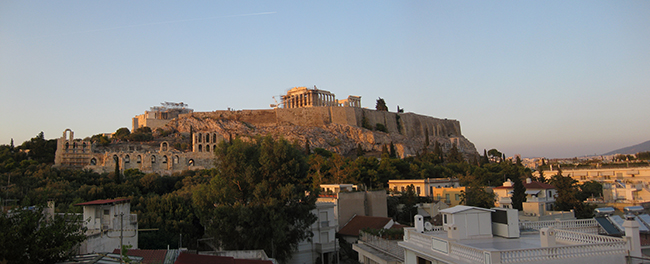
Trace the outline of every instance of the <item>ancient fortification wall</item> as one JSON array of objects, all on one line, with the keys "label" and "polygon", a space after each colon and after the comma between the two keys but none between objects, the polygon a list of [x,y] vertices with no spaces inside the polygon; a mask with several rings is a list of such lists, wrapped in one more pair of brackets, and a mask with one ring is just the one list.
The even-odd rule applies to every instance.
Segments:
[{"label": "ancient fortification wall", "polygon": [[362,127],[362,120],[365,118],[370,126],[375,127],[378,123],[384,125],[389,133],[401,134],[407,137],[422,137],[428,132],[430,136],[445,137],[462,137],[459,120],[440,119],[412,113],[397,113],[350,107],[310,107],[308,108],[296,108],[260,110],[197,112],[179,115],[179,118],[193,117],[197,118],[226,119],[248,123],[257,126],[293,125],[311,127],[321,127],[331,123],[351,126]]}]

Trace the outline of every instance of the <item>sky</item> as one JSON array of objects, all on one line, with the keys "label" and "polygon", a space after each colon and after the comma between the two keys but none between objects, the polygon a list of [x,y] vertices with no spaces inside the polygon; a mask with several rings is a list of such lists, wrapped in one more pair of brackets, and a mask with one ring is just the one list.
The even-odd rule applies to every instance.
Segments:
[{"label": "sky", "polygon": [[48,139],[59,138],[68,127],[80,138],[131,127],[131,118],[163,102],[183,102],[196,111],[235,109],[265,109],[290,88],[298,86],[316,87],[336,93],[338,100],[351,95],[362,96],[362,106],[374,109],[377,98],[383,98],[393,113],[399,106],[407,112],[460,121],[462,134],[475,144],[478,152],[495,148],[509,156],[560,158],[599,154],[650,140],[650,1],[144,1],[23,1],[1,0],[0,9],[0,144],[9,144],[12,138],[17,146],[42,131]]}]

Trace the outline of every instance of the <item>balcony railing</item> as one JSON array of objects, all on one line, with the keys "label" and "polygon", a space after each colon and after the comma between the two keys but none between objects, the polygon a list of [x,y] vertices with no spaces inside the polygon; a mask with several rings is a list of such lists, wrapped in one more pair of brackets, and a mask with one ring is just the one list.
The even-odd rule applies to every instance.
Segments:
[{"label": "balcony railing", "polygon": [[580,245],[574,245],[528,249],[502,250],[484,250],[460,244],[452,240],[443,239],[416,232],[414,228],[404,228],[405,232],[404,241],[409,243],[418,245],[422,248],[430,248],[435,250],[440,253],[455,259],[475,263],[510,263],[555,261],[559,259],[579,258],[599,256],[618,255],[626,255],[628,248],[627,243],[624,239],[620,238],[588,234],[564,230],[556,230],[556,239],[565,243],[580,243]]},{"label": "balcony railing", "polygon": [[404,249],[401,247],[399,247],[396,240],[391,241],[362,231],[360,233],[360,240],[364,242],[364,244],[368,245],[387,254],[399,259],[403,261],[404,259]]},{"label": "balcony railing", "polygon": [[573,230],[581,228],[590,228],[599,226],[595,219],[581,219],[577,220],[572,220],[554,221],[556,220],[542,221],[520,222],[519,225],[520,229],[525,230],[527,229],[532,230],[538,230],[542,228],[547,228],[552,226],[557,229],[569,229]]},{"label": "balcony railing", "polygon": [[625,241],[616,242],[592,244],[555,247],[514,250],[500,251],[500,263],[518,263],[535,261],[537,262],[550,261],[557,261],[558,259],[579,258],[583,258],[592,256],[623,255],[627,253],[627,245]]}]

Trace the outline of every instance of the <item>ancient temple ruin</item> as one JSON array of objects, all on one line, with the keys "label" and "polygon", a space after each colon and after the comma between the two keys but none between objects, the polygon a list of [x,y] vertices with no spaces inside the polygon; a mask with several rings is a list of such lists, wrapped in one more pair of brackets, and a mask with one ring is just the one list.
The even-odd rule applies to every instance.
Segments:
[{"label": "ancient temple ruin", "polygon": [[295,87],[288,91],[286,95],[282,96],[282,100],[284,108],[299,108],[312,107],[331,106],[354,107],[361,107],[361,96],[350,96],[346,99],[341,100],[337,100],[335,95],[329,91],[317,89],[314,85],[314,88],[300,87]]}]

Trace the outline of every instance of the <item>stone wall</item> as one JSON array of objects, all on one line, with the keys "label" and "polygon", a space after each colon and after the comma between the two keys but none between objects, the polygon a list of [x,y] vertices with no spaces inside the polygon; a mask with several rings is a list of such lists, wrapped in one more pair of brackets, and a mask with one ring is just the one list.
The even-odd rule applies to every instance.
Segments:
[{"label": "stone wall", "polygon": [[461,136],[460,122],[456,120],[442,119],[411,113],[397,113],[350,107],[309,107],[307,108],[298,108],[284,109],[280,108],[264,110],[215,111],[211,112],[197,112],[186,114],[181,114],[179,118],[195,117],[194,118],[226,119],[243,122],[256,126],[290,125],[305,126],[323,126],[333,123],[358,127],[362,127],[362,121],[364,117],[373,128],[379,123],[384,125],[389,133],[401,134],[407,137],[423,137],[427,131],[432,136],[449,138]]}]

